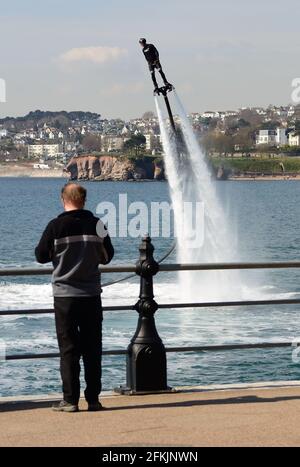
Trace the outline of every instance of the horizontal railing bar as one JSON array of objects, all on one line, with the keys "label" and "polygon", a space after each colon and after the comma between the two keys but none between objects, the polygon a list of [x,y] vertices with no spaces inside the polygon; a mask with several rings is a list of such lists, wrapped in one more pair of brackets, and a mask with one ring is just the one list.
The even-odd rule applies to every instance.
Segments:
[{"label": "horizontal railing bar", "polygon": [[[30,353],[26,354],[21,354],[7,355],[4,360],[12,360],[31,359],[54,358],[59,358],[59,353],[38,353],[32,354],[34,353]],[[127,354],[127,350],[107,350],[109,351],[104,351],[103,350],[102,355],[125,355]]]},{"label": "horizontal railing bar", "polygon": [[[278,305],[283,305],[300,304],[300,299],[277,299],[272,300],[262,300],[240,301],[209,302],[195,303],[179,303],[159,304],[157,308],[161,309],[191,308],[225,307],[234,306],[232,307],[245,306]],[[49,314],[53,314],[55,310],[51,309],[28,309],[24,310],[0,310],[0,316],[19,315]],[[127,305],[123,306],[121,305],[119,306],[110,306],[104,307],[101,309],[105,312],[110,311],[119,311],[134,310],[136,305]]]},{"label": "horizontal railing bar", "polygon": [[[0,316],[21,315],[25,315],[46,314],[52,314],[54,313],[54,309],[35,309],[31,310],[31,309],[20,310],[16,309],[17,310],[0,310]],[[103,312],[112,311],[119,311],[134,310],[134,305],[129,305],[125,306],[119,305],[121,306],[112,306],[102,307]]]},{"label": "horizontal railing bar", "polygon": [[176,347],[168,348],[165,350],[168,352],[184,352],[205,351],[216,351],[237,350],[261,348],[270,348],[291,347],[293,343],[289,342],[282,342],[278,343],[268,343],[246,344],[219,345],[203,346]]},{"label": "horizontal railing bar", "polygon": [[212,270],[245,269],[267,269],[290,268],[300,268],[300,261],[292,261],[288,262],[260,262],[250,263],[246,262],[238,263],[239,262],[233,263],[188,263],[160,264],[159,269],[161,271],[169,272],[172,271],[202,270]]},{"label": "horizontal railing bar", "polygon": [[[26,276],[47,275],[52,274],[54,268],[0,268],[0,276]],[[99,268],[101,273],[111,273],[132,272],[136,272],[136,266],[128,264],[123,265],[109,266],[104,266]]]},{"label": "horizontal railing bar", "polygon": [[218,307],[241,306],[253,306],[260,305],[291,304],[300,304],[300,299],[276,299],[272,300],[264,300],[234,301],[212,302],[189,303],[167,304],[158,304],[159,309],[178,308],[201,308]]},{"label": "horizontal railing bar", "polygon": [[[287,262],[279,262],[233,263],[189,263],[183,264],[179,263],[169,264],[159,264],[159,270],[164,272],[196,270],[206,270],[251,269],[267,269],[290,268],[300,268],[300,261],[291,261]],[[0,276],[24,276],[47,275],[52,273],[53,269],[51,268],[0,268]],[[125,264],[124,265],[108,266],[103,266],[99,268],[100,272],[105,273],[136,272],[136,265]]]},{"label": "horizontal railing bar", "polygon": [[24,360],[31,359],[54,358],[58,358],[60,354],[56,353],[47,353],[35,354],[29,353],[27,354],[17,354],[7,355],[5,358],[5,360]]},{"label": "horizontal railing bar", "polygon": [[[239,350],[265,348],[276,348],[291,347],[293,343],[289,342],[269,342],[271,343],[263,342],[265,343],[241,344],[232,344],[201,346],[177,347],[172,347],[166,348],[166,352],[172,353],[177,352],[187,352],[210,351],[216,351]],[[46,358],[58,358],[60,354],[56,353],[43,353],[39,354],[23,354],[7,355],[5,359],[8,360],[39,359]],[[125,355],[128,353],[127,350],[105,350],[101,353],[104,355]]]}]

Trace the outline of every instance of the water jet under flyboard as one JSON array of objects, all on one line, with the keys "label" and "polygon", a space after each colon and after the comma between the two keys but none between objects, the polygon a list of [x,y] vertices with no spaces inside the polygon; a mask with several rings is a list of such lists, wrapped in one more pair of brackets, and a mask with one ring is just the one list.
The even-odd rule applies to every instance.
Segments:
[{"label": "water jet under flyboard", "polygon": [[[158,92],[154,93],[157,112],[158,114],[162,114],[158,98],[159,94],[163,96],[167,112],[166,129],[161,123],[163,116],[159,117],[160,128],[163,134],[162,135],[163,148],[167,148],[169,150],[165,155],[165,159],[171,151],[172,153],[172,162],[174,165],[174,169],[177,173],[181,172],[182,174],[189,173],[190,178],[189,182],[191,183],[194,173],[190,165],[190,159],[188,156],[188,148],[185,142],[184,136],[179,125],[176,125],[169,99],[168,93],[172,91],[175,93],[175,88],[165,86],[158,89]],[[176,189],[179,189],[180,193],[184,191],[184,185],[189,181],[177,178]],[[175,179],[169,180],[171,190],[175,188],[174,184]],[[168,165],[170,170],[171,161],[169,161]],[[188,201],[186,193],[185,201]],[[170,141],[167,143],[168,137]]]},{"label": "water jet under flyboard", "polygon": [[[212,178],[209,166],[197,140],[187,115],[174,87],[170,89],[159,88],[161,92],[155,94],[155,103],[159,122],[164,153],[165,168],[169,184],[171,197],[174,213],[174,224],[177,243],[177,262],[182,263],[209,263],[238,261],[237,254],[237,246],[233,239],[229,223],[216,190],[215,182]],[[245,286],[243,285],[240,271],[231,270],[229,271],[188,271],[178,273],[180,299],[192,302],[197,300],[206,301],[215,301],[229,299],[243,299]]]}]

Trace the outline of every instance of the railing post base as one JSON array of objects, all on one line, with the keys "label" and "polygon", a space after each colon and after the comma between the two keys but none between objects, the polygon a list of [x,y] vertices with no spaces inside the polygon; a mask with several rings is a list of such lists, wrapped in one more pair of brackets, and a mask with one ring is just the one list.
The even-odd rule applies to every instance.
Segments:
[{"label": "railing post base", "polygon": [[128,347],[126,363],[127,376],[126,377],[126,387],[121,389],[119,392],[130,394],[153,393],[164,391],[168,392],[172,390],[167,384],[167,373],[166,350],[156,328],[154,316],[158,306],[154,299],[153,288],[153,276],[159,271],[159,264],[154,260],[153,255],[154,248],[152,244],[149,236],[146,236],[139,247],[140,257],[136,265],[136,272],[140,277],[140,290],[139,299],[135,306],[136,311],[139,313],[139,317],[136,331]]},{"label": "railing post base", "polygon": [[180,392],[179,390],[171,387],[168,387],[164,390],[156,390],[150,391],[152,390],[146,391],[137,391],[129,388],[125,386],[121,386],[113,389],[114,392],[121,395],[151,395],[156,394],[175,393]]}]

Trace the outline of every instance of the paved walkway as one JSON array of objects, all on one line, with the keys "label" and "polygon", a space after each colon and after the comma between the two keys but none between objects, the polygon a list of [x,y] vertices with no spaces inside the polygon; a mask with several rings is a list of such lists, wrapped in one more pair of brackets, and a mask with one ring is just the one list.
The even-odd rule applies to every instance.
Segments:
[{"label": "paved walkway", "polygon": [[163,446],[300,446],[300,387],[289,387],[257,388],[203,391],[196,389],[170,394],[135,396],[106,396],[101,399],[107,410],[96,413],[87,412],[85,401],[80,402],[80,412],[75,414],[57,413],[49,409],[50,401],[0,402],[0,446]]}]

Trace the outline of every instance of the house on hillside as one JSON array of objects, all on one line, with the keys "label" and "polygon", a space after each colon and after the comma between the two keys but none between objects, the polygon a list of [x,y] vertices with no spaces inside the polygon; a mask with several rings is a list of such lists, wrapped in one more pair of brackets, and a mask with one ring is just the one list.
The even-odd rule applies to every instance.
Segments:
[{"label": "house on hillside", "polygon": [[256,136],[256,145],[280,146],[284,146],[288,144],[287,133],[286,129],[284,128],[279,128],[275,129],[269,129],[259,130],[259,131]]},{"label": "house on hillside", "polygon": [[300,146],[300,133],[292,131],[292,132],[289,133],[288,138],[288,142],[289,146],[295,147],[296,146]]}]

